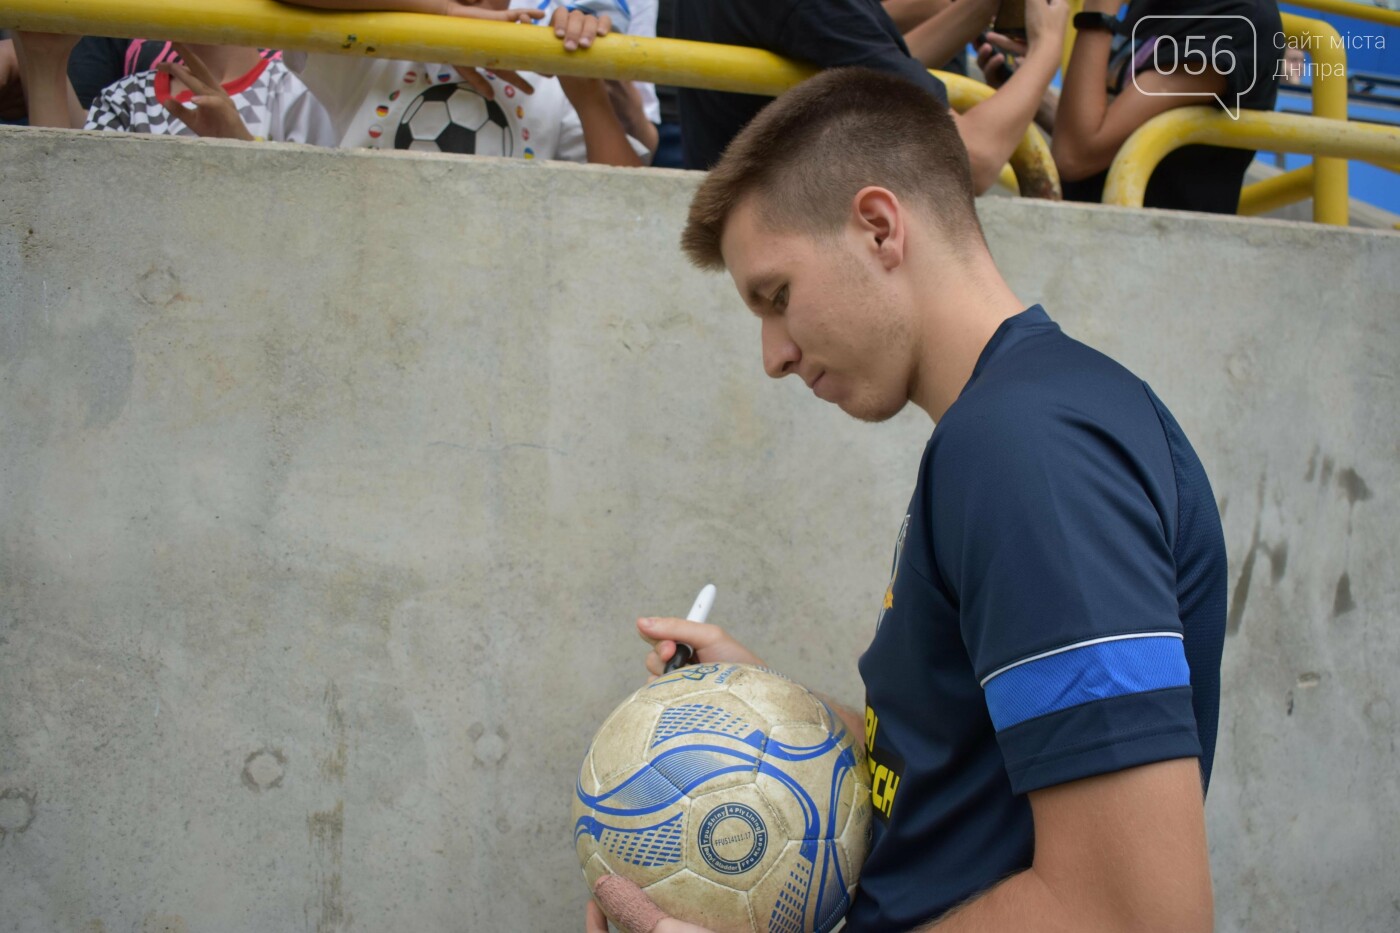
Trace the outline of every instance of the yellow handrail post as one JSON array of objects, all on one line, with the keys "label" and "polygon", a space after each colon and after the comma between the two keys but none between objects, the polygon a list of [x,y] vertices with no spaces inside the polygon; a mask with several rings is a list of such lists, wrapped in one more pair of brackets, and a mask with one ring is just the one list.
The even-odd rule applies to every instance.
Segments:
[{"label": "yellow handrail post", "polygon": [[[1345,121],[1347,117],[1347,84],[1345,47],[1337,30],[1327,22],[1286,14],[1281,14],[1286,36],[1298,41],[1300,48],[1311,55],[1315,73],[1313,79],[1313,116]],[[1314,159],[1313,218],[1315,222],[1346,226],[1349,221],[1348,169],[1345,161],[1337,159]]]},{"label": "yellow handrail post", "polygon": [[[775,96],[817,72],[813,66],[753,48],[610,33],[587,50],[567,53],[549,29],[466,18],[407,13],[355,13],[312,10],[267,0],[220,0],[216,5],[189,0],[0,0],[0,25],[36,31],[123,37],[150,37],[187,42],[264,47],[534,71],[543,73],[647,81],[693,88]],[[1059,198],[1059,184],[1047,144],[1032,125],[1010,159],[1023,196]],[[964,109],[992,91],[964,77],[935,72],[946,83],[952,106]]]}]

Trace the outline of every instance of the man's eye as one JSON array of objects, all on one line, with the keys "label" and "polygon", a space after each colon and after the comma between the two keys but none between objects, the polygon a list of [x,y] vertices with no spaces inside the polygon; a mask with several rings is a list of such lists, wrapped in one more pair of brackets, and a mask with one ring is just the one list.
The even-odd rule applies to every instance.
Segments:
[{"label": "man's eye", "polygon": [[781,311],[786,309],[788,301],[788,293],[789,291],[787,286],[783,286],[775,294],[772,301],[774,308]]}]

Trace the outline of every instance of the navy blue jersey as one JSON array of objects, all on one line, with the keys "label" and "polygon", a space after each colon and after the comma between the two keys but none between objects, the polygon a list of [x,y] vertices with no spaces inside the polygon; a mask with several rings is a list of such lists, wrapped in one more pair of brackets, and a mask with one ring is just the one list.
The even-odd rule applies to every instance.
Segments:
[{"label": "navy blue jersey", "polygon": [[927,445],[872,643],[859,662],[867,693],[866,728],[875,812],[873,842],[846,929],[854,933],[906,930],[932,919],[1031,863],[1034,830],[1026,792],[1156,761],[1197,756],[1207,783],[1215,741],[1225,617],[1226,561],[1218,510],[1202,466],[1177,423],[1144,382],[1107,357],[1067,337],[1038,305],[1004,322],[984,350],[964,390],[937,425]]}]

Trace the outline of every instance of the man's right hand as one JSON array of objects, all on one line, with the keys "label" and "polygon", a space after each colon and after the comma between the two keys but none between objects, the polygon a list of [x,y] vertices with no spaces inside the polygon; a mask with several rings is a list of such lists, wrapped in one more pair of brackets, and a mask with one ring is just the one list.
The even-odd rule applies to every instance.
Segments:
[{"label": "man's right hand", "polygon": [[665,664],[675,655],[677,642],[689,645],[695,650],[694,660],[698,662],[720,662],[739,663],[763,666],[764,662],[726,632],[722,627],[713,624],[693,622],[679,618],[638,618],[637,626],[640,637],[652,646],[644,662],[652,680],[664,673]]}]

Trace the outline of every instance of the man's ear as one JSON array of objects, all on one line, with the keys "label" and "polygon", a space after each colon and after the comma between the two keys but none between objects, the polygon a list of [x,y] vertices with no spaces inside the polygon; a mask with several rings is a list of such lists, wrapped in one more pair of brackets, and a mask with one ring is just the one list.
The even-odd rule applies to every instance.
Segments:
[{"label": "man's ear", "polygon": [[893,193],[884,187],[867,186],[856,193],[852,200],[850,220],[861,238],[888,272],[902,264],[906,246],[906,220],[904,207]]}]

